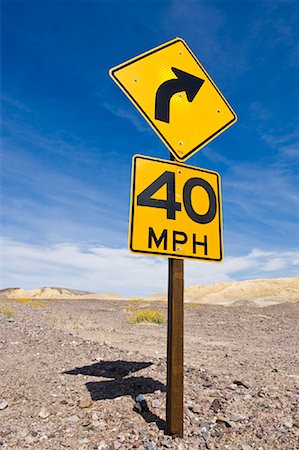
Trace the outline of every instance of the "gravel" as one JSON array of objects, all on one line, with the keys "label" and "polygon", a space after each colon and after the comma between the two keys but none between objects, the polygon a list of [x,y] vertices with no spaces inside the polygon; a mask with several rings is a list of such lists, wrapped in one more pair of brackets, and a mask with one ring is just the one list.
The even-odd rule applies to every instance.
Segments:
[{"label": "gravel", "polygon": [[[107,450],[173,448],[178,449],[261,450],[275,449],[294,450],[299,448],[299,385],[297,353],[298,347],[298,304],[273,306],[263,312],[276,321],[263,319],[263,327],[256,323],[257,308],[234,308],[224,313],[237,323],[243,324],[245,329],[237,325],[230,341],[227,334],[233,322],[223,323],[223,309],[219,307],[186,308],[187,340],[191,345],[186,353],[185,384],[184,439],[173,438],[165,434],[166,378],[166,358],[157,356],[153,348],[151,357],[140,339],[140,351],[130,349],[129,343],[120,347],[82,337],[67,325],[65,331],[51,322],[56,307],[54,300],[40,310],[23,305],[13,305],[16,313],[12,321],[0,313],[0,396],[0,449],[38,449]],[[130,326],[130,340],[138,339],[143,329],[152,330],[154,343],[167,329],[152,325]],[[85,315],[94,316],[94,302],[85,302]],[[97,301],[103,309],[111,308],[111,302]],[[204,332],[196,334],[196,327],[204,323]],[[72,310],[83,307],[78,302],[72,305]],[[72,302],[65,302],[66,312]],[[244,336],[248,345],[243,348]],[[99,314],[98,322],[103,320]]]}]

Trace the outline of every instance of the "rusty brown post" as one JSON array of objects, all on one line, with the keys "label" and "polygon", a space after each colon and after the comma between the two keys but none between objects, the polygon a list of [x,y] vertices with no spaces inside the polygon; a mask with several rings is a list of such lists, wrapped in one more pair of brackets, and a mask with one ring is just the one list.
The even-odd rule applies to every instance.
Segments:
[{"label": "rusty brown post", "polygon": [[168,296],[168,325],[167,348],[167,387],[166,410],[166,434],[179,437],[183,437],[183,428],[184,406],[183,402],[184,392],[183,384],[184,382],[183,356],[184,315],[183,299],[184,287],[184,261],[180,259],[169,258],[169,273]]},{"label": "rusty brown post", "polygon": [[[184,366],[183,368],[184,325],[184,260],[176,258],[168,258],[168,319],[167,342],[167,383],[166,406],[166,434],[178,437],[183,437],[184,397]],[[175,161],[174,157],[170,152],[170,160]]]}]

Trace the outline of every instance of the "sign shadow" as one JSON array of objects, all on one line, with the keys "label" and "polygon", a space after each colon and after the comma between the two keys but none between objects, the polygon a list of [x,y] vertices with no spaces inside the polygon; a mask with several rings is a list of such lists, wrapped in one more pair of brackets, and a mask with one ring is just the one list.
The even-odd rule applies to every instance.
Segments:
[{"label": "sign shadow", "polygon": [[[166,392],[166,386],[161,382],[150,377],[138,376],[127,376],[133,373],[148,367],[154,363],[148,362],[141,362],[116,360],[118,361],[103,361],[89,365],[72,369],[63,373],[70,375],[76,375],[80,374],[104,378],[110,378],[110,380],[106,380],[86,383],[86,387],[90,393],[91,397],[93,401],[112,399],[130,395],[134,402],[139,394],[146,394],[153,393],[158,390],[162,392]],[[146,403],[140,412],[135,408],[133,409],[141,415],[147,423],[155,422],[160,431],[165,429],[165,421],[149,410]]]}]

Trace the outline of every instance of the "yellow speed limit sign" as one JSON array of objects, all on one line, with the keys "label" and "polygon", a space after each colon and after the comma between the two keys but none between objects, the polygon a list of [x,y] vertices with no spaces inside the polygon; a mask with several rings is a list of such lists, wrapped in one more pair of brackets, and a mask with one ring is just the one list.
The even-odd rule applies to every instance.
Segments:
[{"label": "yellow speed limit sign", "polygon": [[185,258],[215,261],[221,261],[223,257],[220,177],[218,173],[204,169],[190,166],[176,162],[136,155],[133,159],[129,233],[129,247],[133,252],[179,258]]}]

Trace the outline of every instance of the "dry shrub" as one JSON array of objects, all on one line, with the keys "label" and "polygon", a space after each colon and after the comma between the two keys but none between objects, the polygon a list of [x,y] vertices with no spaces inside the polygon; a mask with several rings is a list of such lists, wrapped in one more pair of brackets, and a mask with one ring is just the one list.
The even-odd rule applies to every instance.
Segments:
[{"label": "dry shrub", "polygon": [[9,306],[3,306],[1,307],[0,308],[0,313],[4,314],[7,318],[11,318],[15,316],[15,314],[16,314],[14,309]]},{"label": "dry shrub", "polygon": [[131,299],[127,301],[131,303],[136,303],[141,304],[148,303],[144,300],[139,298],[134,298],[136,299]]},{"label": "dry shrub", "polygon": [[184,307],[191,308],[200,308],[204,305],[201,303],[186,303],[185,302]]},{"label": "dry shrub", "polygon": [[163,312],[159,310],[144,309],[142,310],[136,310],[130,314],[129,320],[130,322],[135,324],[145,322],[157,324],[161,324],[165,323],[165,319],[164,314]]},{"label": "dry shrub", "polygon": [[30,306],[34,308],[41,308],[45,306],[45,303],[39,300],[32,299],[28,298],[18,298],[13,301],[16,301],[17,303],[21,303]]}]

